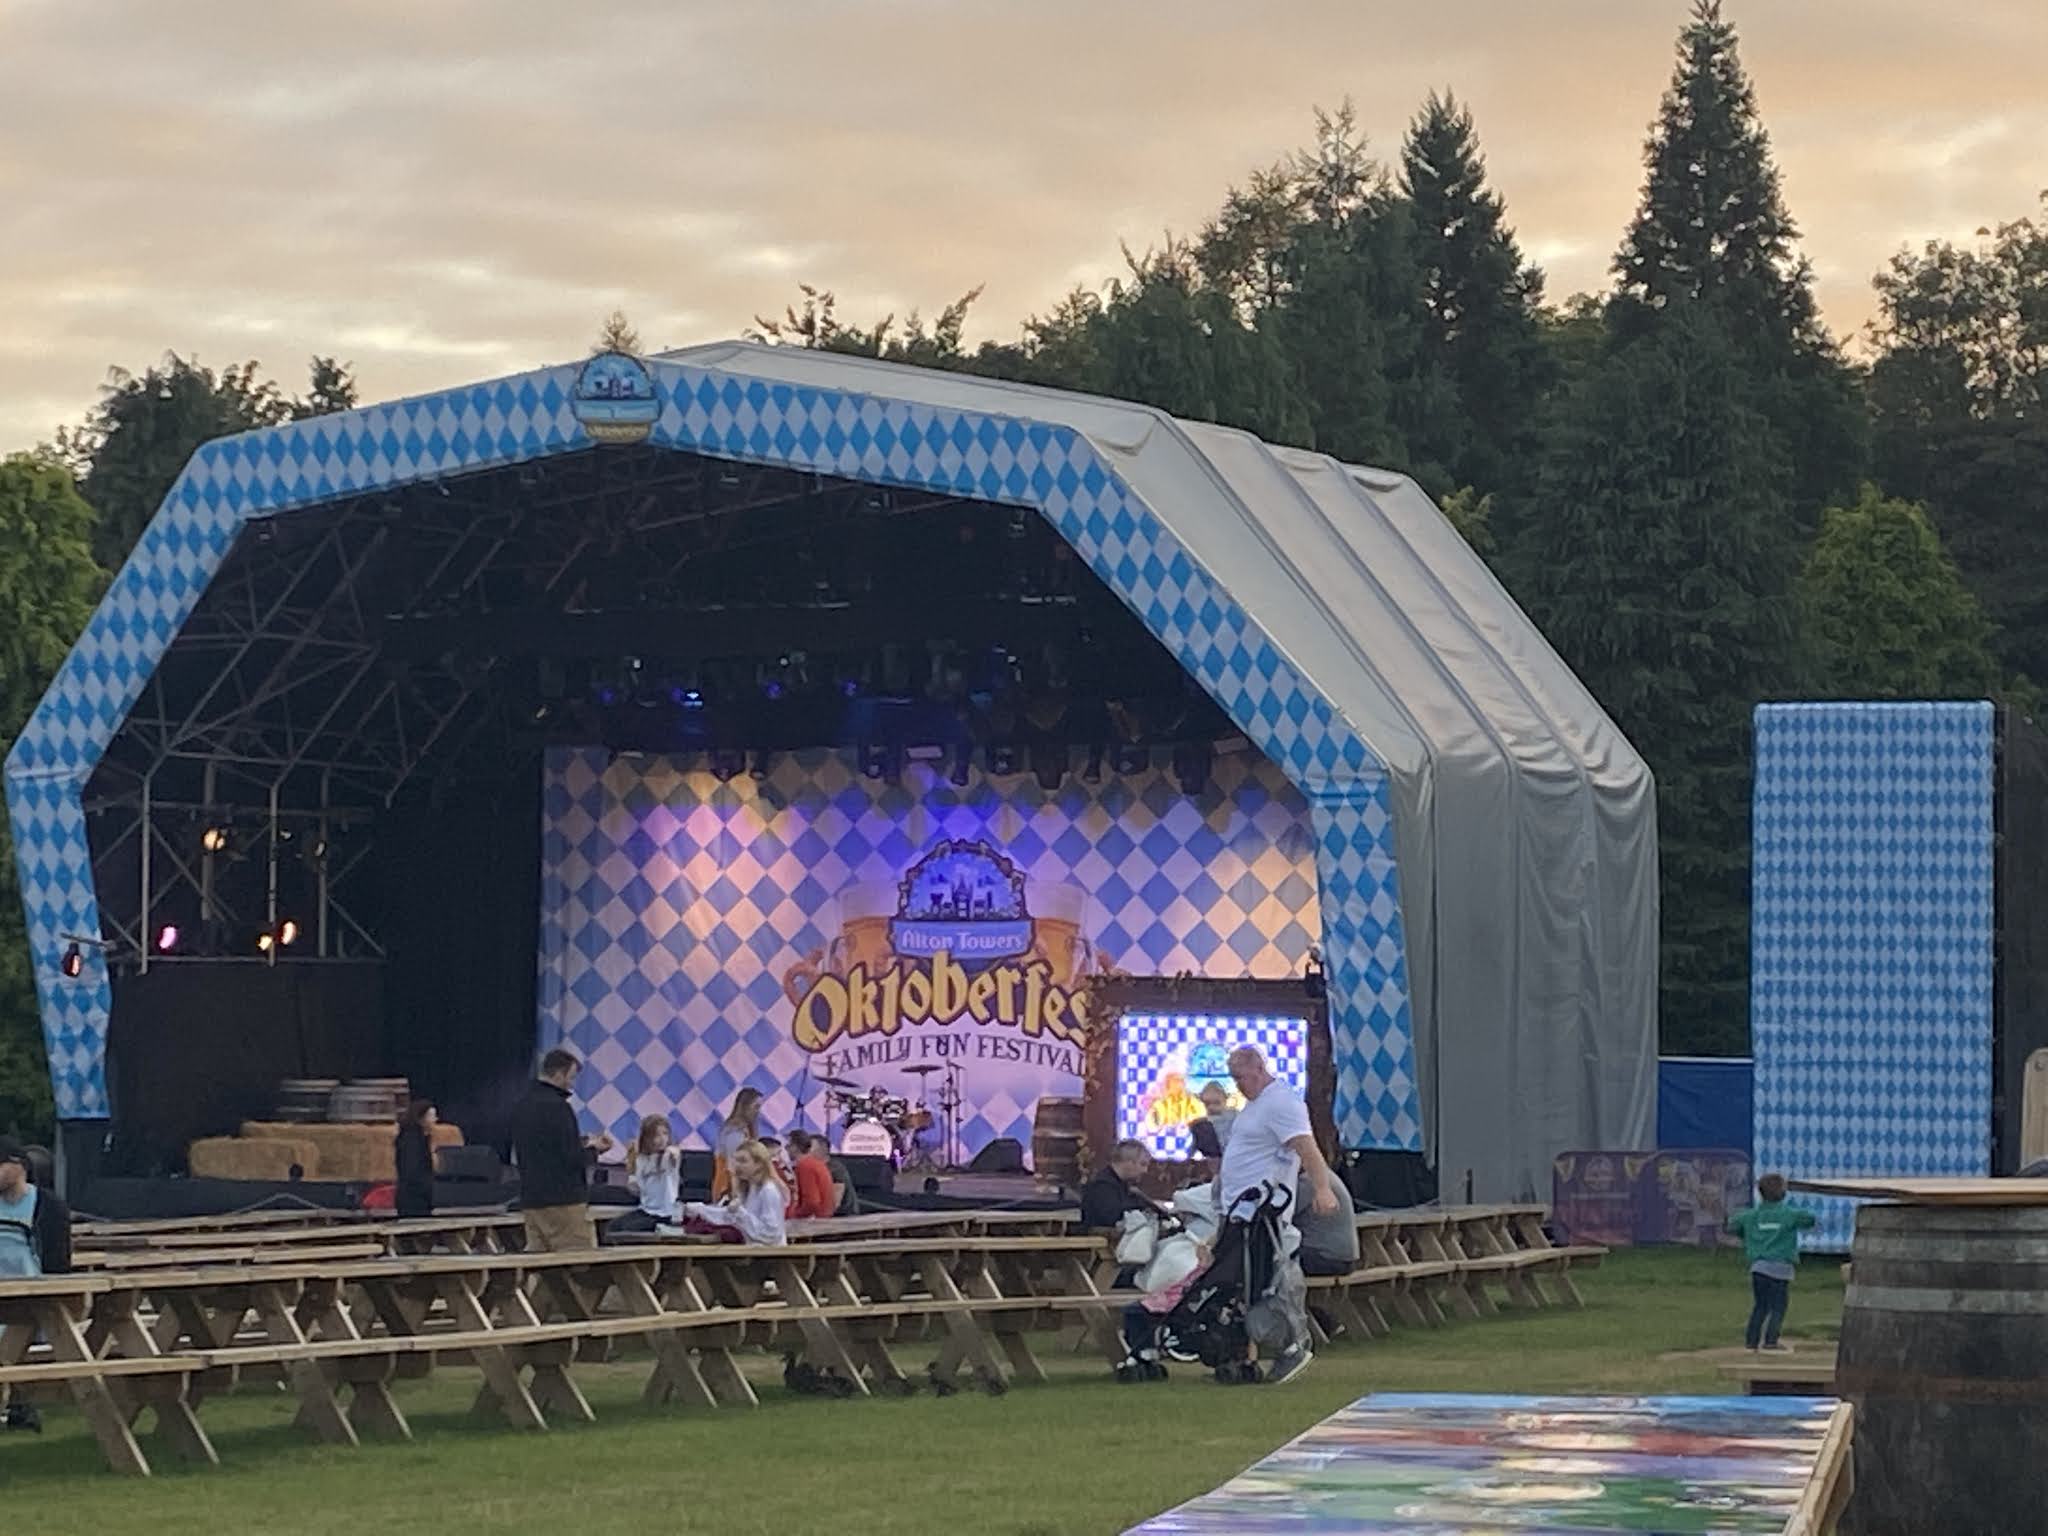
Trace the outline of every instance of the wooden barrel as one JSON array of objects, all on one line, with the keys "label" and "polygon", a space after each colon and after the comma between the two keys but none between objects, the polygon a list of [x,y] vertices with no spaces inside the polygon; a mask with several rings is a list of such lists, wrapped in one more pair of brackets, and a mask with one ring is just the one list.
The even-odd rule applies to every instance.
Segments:
[{"label": "wooden barrel", "polygon": [[327,1119],[337,1123],[381,1123],[394,1121],[402,1102],[392,1084],[393,1080],[358,1080],[337,1087],[331,1094]]},{"label": "wooden barrel", "polygon": [[1886,1204],[1860,1208],[1838,1355],[1836,1391],[1855,1402],[1855,1491],[1844,1528],[1855,1536],[1920,1536],[1940,1532],[2048,1533],[2048,1501],[2041,1482],[2048,1464],[2048,1207]]},{"label": "wooden barrel", "polygon": [[1042,1097],[1037,1101],[1033,1129],[1033,1171],[1039,1180],[1073,1186],[1079,1182],[1079,1160],[1082,1137],[1083,1102],[1080,1098]]},{"label": "wooden barrel", "polygon": [[331,1096],[340,1083],[335,1079],[311,1078],[287,1078],[280,1081],[277,1120],[289,1122],[310,1123],[324,1121],[327,1117]]}]

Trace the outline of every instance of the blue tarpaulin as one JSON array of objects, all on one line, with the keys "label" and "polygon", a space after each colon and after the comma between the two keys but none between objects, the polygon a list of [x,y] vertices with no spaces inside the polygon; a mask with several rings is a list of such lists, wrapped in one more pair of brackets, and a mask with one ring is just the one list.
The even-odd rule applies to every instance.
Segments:
[{"label": "blue tarpaulin", "polygon": [[1659,1060],[1657,1146],[1662,1149],[1737,1148],[1753,1156],[1752,1118],[1753,1066],[1751,1058],[1664,1057]]}]

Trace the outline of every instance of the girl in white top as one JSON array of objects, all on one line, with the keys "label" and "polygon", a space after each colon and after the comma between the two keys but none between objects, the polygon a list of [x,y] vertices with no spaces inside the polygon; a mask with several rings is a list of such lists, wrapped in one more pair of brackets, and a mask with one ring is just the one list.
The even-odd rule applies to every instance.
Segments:
[{"label": "girl in white top", "polygon": [[659,1222],[675,1222],[679,1216],[681,1151],[671,1144],[670,1125],[664,1116],[650,1115],[643,1119],[627,1160],[628,1184],[637,1195],[641,1212]]},{"label": "girl in white top", "polygon": [[731,1188],[723,1200],[710,1204],[692,1201],[684,1206],[685,1215],[737,1234],[744,1243],[756,1246],[781,1246],[786,1244],[785,1214],[789,1193],[775,1174],[768,1152],[758,1141],[748,1141],[736,1147],[731,1158]]}]

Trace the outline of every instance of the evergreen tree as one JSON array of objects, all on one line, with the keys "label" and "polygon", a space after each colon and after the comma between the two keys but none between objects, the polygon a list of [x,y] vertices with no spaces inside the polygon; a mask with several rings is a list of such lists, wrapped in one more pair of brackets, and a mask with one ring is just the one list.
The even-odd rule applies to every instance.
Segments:
[{"label": "evergreen tree", "polygon": [[1688,301],[1708,302],[1723,312],[1728,333],[1748,354],[1753,375],[1752,398],[1773,425],[1793,474],[1789,500],[1809,528],[1828,497],[1850,491],[1861,472],[1865,450],[1863,414],[1856,386],[1818,316],[1810,264],[1798,252],[1796,226],[1787,208],[1752,86],[1739,58],[1735,28],[1722,17],[1720,0],[1694,0],[1692,18],[1679,37],[1677,67],[1646,146],[1647,171],[1642,202],[1613,263],[1618,282],[1609,322],[1624,336],[1652,328],[1665,308]]},{"label": "evergreen tree", "polygon": [[[93,515],[62,468],[44,459],[16,456],[0,461],[0,757],[6,753],[89,616],[105,580],[91,557]],[[51,1111],[47,1071],[13,855],[4,819],[0,819],[0,1131],[48,1136]]]},{"label": "evergreen tree", "polygon": [[1670,1051],[1738,1050],[1746,1037],[1750,738],[1751,708],[1788,676],[1795,630],[1791,583],[1797,562],[1780,447],[1749,391],[1749,360],[1712,306],[1678,299],[1652,332],[1609,346],[1560,406],[1549,438],[1514,566],[1530,613],[1650,764],[1657,777],[1663,914],[1662,1039]]},{"label": "evergreen tree", "polygon": [[633,356],[639,355],[642,345],[639,335],[622,310],[614,309],[607,317],[592,348],[593,355],[615,352]]},{"label": "evergreen tree", "polygon": [[1410,449],[1418,462],[1440,464],[1455,483],[1488,490],[1520,488],[1533,474],[1537,415],[1555,374],[1539,328],[1543,282],[1541,272],[1525,262],[1498,195],[1489,186],[1472,116],[1451,94],[1431,94],[1403,142],[1399,184],[1409,203],[1421,295],[1419,355],[1447,371],[1455,409],[1429,410],[1412,418]]},{"label": "evergreen tree", "polygon": [[1855,505],[1828,509],[1801,572],[1797,588],[1802,650],[1812,691],[1825,698],[1984,698],[2000,690],[1998,668],[1992,654],[1990,625],[1949,558],[1924,510],[1913,503],[1885,498],[1875,486],[1865,484]]}]

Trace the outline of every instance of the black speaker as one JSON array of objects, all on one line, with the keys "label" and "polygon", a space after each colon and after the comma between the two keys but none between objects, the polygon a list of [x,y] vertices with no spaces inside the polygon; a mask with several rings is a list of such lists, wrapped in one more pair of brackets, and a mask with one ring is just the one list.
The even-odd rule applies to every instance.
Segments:
[{"label": "black speaker", "polygon": [[893,1193],[894,1170],[888,1157],[869,1155],[842,1155],[838,1158],[845,1166],[855,1191],[860,1194]]},{"label": "black speaker", "polygon": [[978,1174],[1011,1174],[1024,1172],[1023,1152],[1019,1142],[1011,1138],[998,1138],[985,1145],[972,1160],[969,1171]]},{"label": "black speaker", "polygon": [[506,1168],[493,1147],[473,1144],[440,1148],[436,1153],[436,1172],[439,1179],[466,1182],[499,1182],[504,1176]]}]

